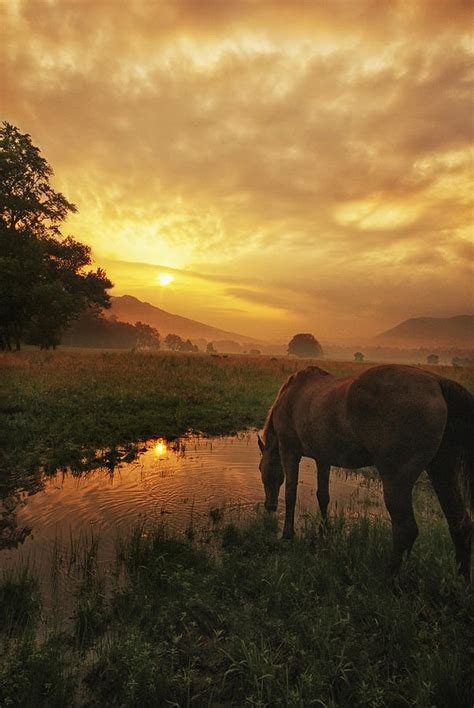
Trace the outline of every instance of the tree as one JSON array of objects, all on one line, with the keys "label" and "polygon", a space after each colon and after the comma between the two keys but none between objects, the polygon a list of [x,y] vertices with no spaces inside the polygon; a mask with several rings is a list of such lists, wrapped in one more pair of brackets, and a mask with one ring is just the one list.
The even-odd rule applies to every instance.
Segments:
[{"label": "tree", "polygon": [[199,351],[197,346],[192,343],[190,339],[185,340],[187,341],[182,342],[179,348],[179,351],[186,352],[195,352]]},{"label": "tree", "polygon": [[166,347],[172,351],[179,351],[184,343],[180,336],[172,333],[169,333],[166,337],[164,341]]},{"label": "tree", "polygon": [[1,180],[0,203],[0,223],[11,234],[41,237],[60,235],[59,225],[70,212],[77,212],[76,206],[68,201],[63,195],[52,188],[49,181],[53,174],[52,168],[40,154],[39,149],[32,145],[30,134],[21,134],[16,127],[4,121],[0,129],[0,174]]},{"label": "tree", "polygon": [[320,357],[323,353],[321,346],[312,334],[306,333],[301,333],[295,335],[289,343],[288,346],[288,354],[293,354],[300,357]]},{"label": "tree", "polygon": [[91,263],[89,247],[68,237],[62,241],[50,238],[40,240],[44,257],[42,265],[37,274],[40,279],[31,287],[35,305],[26,332],[28,340],[44,349],[59,344],[64,332],[74,320],[92,304],[100,309],[109,307],[109,299],[106,289],[112,286],[103,270],[84,272],[84,268]]},{"label": "tree", "polygon": [[439,364],[439,356],[434,354],[431,354],[427,356],[427,362],[428,364],[432,364],[434,365]]},{"label": "tree", "polygon": [[218,340],[213,342],[214,345],[217,352],[223,353],[224,352],[229,353],[233,353],[237,354],[242,352],[243,348],[239,343],[233,340]]},{"label": "tree", "polygon": [[98,306],[92,306],[80,315],[72,324],[65,333],[62,341],[70,346],[127,349],[133,349],[140,345],[140,340],[143,330],[135,325],[117,320],[114,316],[106,318],[102,315]]},{"label": "tree", "polygon": [[102,269],[85,270],[91,263],[90,248],[70,237],[64,238],[59,227],[69,214],[76,211],[76,206],[49,185],[54,171],[31,141],[31,137],[6,121],[0,125],[0,346],[10,349],[13,342],[18,350],[23,337],[46,348],[57,344],[68,325],[91,304],[109,307],[109,297],[106,291],[112,284]]},{"label": "tree", "polygon": [[363,362],[364,360],[364,354],[361,352],[356,352],[354,355],[354,360],[357,362]]},{"label": "tree", "polygon": [[215,348],[213,344],[213,342],[208,342],[206,349],[206,352],[209,354],[213,354],[217,353]]},{"label": "tree", "polygon": [[153,327],[145,323],[139,321],[135,323],[135,328],[137,332],[137,347],[148,347],[154,349],[160,349],[160,336],[158,331]]}]

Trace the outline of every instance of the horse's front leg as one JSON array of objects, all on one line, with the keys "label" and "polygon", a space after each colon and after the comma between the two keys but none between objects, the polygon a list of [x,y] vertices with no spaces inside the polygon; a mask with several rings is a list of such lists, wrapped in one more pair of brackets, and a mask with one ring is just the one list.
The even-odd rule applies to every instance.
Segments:
[{"label": "horse's front leg", "polygon": [[317,497],[323,522],[326,523],[327,519],[327,510],[330,499],[329,494],[329,483],[330,465],[318,460],[316,461],[317,469]]},{"label": "horse's front leg", "polygon": [[294,535],[294,521],[300,458],[302,456],[290,448],[280,444],[280,458],[285,477],[285,519],[282,538],[287,539],[291,539]]}]

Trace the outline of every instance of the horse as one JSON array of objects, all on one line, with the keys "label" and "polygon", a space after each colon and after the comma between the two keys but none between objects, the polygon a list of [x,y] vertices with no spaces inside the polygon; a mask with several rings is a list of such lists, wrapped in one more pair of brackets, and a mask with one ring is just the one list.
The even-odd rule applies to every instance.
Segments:
[{"label": "horse", "polygon": [[402,365],[379,365],[349,377],[336,377],[316,366],[310,366],[293,374],[281,387],[268,413],[262,435],[258,440],[261,453],[260,470],[265,493],[265,509],[276,512],[280,487],[285,479],[285,513],[283,539],[293,538],[299,464],[302,455],[314,459],[317,467],[317,497],[323,522],[327,519],[329,496],[329,474],[331,465],[351,469],[375,465],[381,478],[385,504],[392,522],[392,551],[389,569],[392,576],[399,572],[404,556],[408,556],[418,535],[418,529],[412,506],[412,489],[421,472],[426,469],[447,520],[459,571],[469,583],[473,526],[467,504],[474,509],[474,396],[459,383],[419,368]]}]

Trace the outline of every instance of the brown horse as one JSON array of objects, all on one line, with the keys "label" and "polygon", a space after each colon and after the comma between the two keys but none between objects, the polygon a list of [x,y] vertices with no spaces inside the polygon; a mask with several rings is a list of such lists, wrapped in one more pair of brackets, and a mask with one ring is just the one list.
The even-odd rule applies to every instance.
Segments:
[{"label": "brown horse", "polygon": [[412,508],[412,489],[417,479],[426,468],[448,522],[460,572],[469,582],[470,574],[472,523],[465,503],[466,489],[470,489],[470,508],[474,506],[474,396],[458,383],[414,367],[397,365],[379,365],[351,377],[338,378],[317,367],[309,367],[292,375],[281,388],[269,412],[259,444],[262,454],[260,469],[266,497],[265,508],[270,511],[276,510],[280,486],[285,478],[285,516],[283,539],[294,536],[294,518],[300,458],[306,456],[316,460],[318,487],[317,496],[322,517],[326,519],[329,496],[329,474],[331,465],[352,468],[375,465],[383,483],[384,500],[392,521],[393,549],[390,568],[393,574],[399,570],[405,552],[409,553],[418,535],[418,529]]}]

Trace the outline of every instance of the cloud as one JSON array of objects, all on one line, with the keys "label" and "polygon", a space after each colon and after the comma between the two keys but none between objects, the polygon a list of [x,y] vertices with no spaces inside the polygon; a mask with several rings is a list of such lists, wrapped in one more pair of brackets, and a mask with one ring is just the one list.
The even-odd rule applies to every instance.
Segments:
[{"label": "cloud", "polygon": [[[361,327],[361,312],[367,329],[393,324],[390,318],[432,313],[433,285],[452,313],[469,308],[473,294],[467,280],[473,210],[469,186],[472,175],[472,95],[470,91],[472,57],[469,45],[470,3],[455,0],[378,2],[282,0],[162,0],[134,0],[122,12],[106,0],[22,1],[3,4],[2,97],[6,117],[30,134],[55,169],[57,185],[81,210],[68,224],[74,234],[92,245],[98,261],[156,264],[187,273],[187,298],[200,286],[219,299],[222,320],[215,325],[227,327],[223,310],[235,313],[235,299],[246,303],[246,315],[260,331],[273,311],[287,309],[298,322],[311,317],[312,308],[324,308],[323,326]],[[121,278],[147,293],[149,272],[146,267],[112,266]],[[201,320],[210,306],[201,290],[194,300],[202,305]],[[186,308],[184,292],[178,306]]]},{"label": "cloud", "polygon": [[304,310],[301,303],[296,303],[292,300],[288,298],[284,298],[281,294],[276,294],[270,290],[268,286],[259,290],[253,290],[246,288],[239,287],[227,288],[225,292],[232,297],[249,302],[254,303],[262,304],[275,309],[294,314],[305,314]]}]

